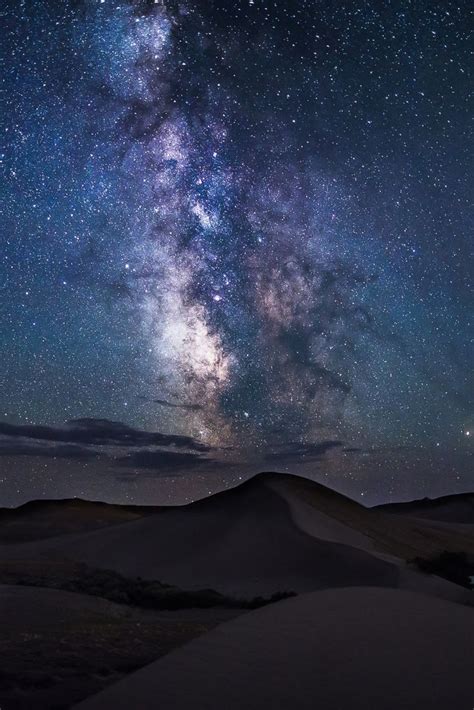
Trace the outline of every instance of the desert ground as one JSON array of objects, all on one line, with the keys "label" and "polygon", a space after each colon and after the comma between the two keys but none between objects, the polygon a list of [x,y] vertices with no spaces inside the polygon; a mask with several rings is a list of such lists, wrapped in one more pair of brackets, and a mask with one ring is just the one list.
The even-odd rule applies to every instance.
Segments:
[{"label": "desert ground", "polygon": [[268,708],[472,708],[474,688],[469,666],[474,652],[474,606],[468,579],[474,557],[474,496],[469,494],[368,509],[342,495],[309,480],[282,474],[261,474],[240,486],[186,506],[156,508],[109,505],[78,500],[33,502],[14,510],[0,510],[0,643],[3,661],[0,676],[0,707],[4,710],[79,708],[94,710],[113,708]]}]

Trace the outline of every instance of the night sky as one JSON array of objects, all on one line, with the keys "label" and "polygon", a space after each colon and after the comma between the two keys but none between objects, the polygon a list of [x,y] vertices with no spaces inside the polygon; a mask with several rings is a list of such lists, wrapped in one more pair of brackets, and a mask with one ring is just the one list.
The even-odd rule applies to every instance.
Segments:
[{"label": "night sky", "polygon": [[229,485],[259,469],[300,472],[368,503],[473,489],[472,290],[471,134],[469,2],[437,1],[243,0],[188,0],[169,2],[6,0],[2,14],[7,27],[2,85],[4,98],[3,207],[0,271],[0,505],[15,505],[32,498],[78,496],[136,503],[185,501]]}]

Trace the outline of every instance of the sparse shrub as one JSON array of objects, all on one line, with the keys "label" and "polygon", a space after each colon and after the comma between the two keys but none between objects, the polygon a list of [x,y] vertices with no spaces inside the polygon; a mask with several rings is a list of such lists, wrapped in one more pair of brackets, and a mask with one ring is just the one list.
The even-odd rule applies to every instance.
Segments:
[{"label": "sparse shrub", "polygon": [[254,597],[254,598],[248,601],[242,601],[242,605],[246,608],[251,609],[256,609],[271,603],[275,603],[282,600],[293,597],[298,595],[292,591],[280,591],[273,594],[269,598],[265,598],[261,596]]},{"label": "sparse shrub", "polygon": [[214,589],[183,590],[155,580],[145,580],[139,577],[128,578],[115,571],[91,568],[82,563],[65,569],[62,574],[56,570],[50,570],[46,567],[40,574],[20,572],[0,566],[0,583],[16,584],[51,588],[97,596],[119,604],[126,604],[143,608],[173,610],[188,608],[210,608],[215,607],[245,609],[256,609],[270,603],[274,603],[283,599],[294,596],[296,592],[280,591],[267,598],[259,596],[252,599],[241,599],[221,594]]}]

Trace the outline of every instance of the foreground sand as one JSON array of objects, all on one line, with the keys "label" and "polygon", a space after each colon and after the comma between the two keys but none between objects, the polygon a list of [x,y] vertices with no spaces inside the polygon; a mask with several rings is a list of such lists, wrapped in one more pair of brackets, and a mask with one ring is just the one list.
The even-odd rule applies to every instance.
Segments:
[{"label": "foreground sand", "polygon": [[215,629],[77,706],[77,710],[155,710],[158,706],[170,710],[251,710],[274,709],[289,710],[340,709],[421,710],[471,710],[474,694],[472,663],[474,652],[474,616],[471,610],[451,603],[407,592],[369,588],[352,588],[310,593],[248,614]]},{"label": "foreground sand", "polygon": [[242,611],[216,609],[200,610],[183,610],[179,612],[153,612],[115,604],[96,597],[51,589],[0,585],[0,608],[1,618],[0,641],[0,707],[4,710],[50,710],[54,708],[65,708],[87,696],[98,692],[104,687],[229,619]]}]

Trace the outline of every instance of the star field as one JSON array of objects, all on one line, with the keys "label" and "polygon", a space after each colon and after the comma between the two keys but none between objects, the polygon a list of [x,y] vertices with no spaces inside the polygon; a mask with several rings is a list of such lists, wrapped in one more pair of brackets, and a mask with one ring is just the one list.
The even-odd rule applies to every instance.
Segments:
[{"label": "star field", "polygon": [[[4,209],[1,263],[1,419],[13,427],[0,429],[5,502],[61,492],[124,500],[176,496],[186,499],[232,483],[240,475],[267,468],[304,472],[346,492],[377,501],[472,488],[472,369],[470,200],[471,132],[469,13],[468,2],[336,2],[244,1],[128,2],[105,0],[56,3],[7,2],[4,90]],[[127,426],[122,439],[84,435],[83,429],[115,431],[119,421]],[[143,431],[172,437],[168,442],[147,439]]]}]

